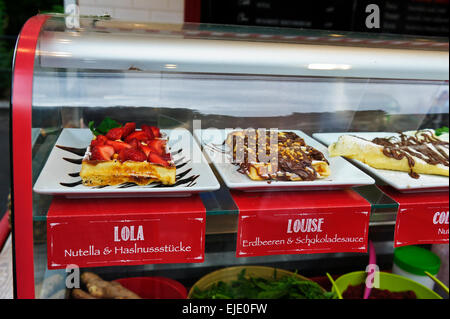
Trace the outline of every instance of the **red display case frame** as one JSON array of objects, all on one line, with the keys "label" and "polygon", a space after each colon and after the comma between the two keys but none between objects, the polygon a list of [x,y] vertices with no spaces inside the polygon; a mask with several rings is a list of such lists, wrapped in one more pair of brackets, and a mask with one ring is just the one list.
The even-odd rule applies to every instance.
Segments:
[{"label": "red display case frame", "polygon": [[40,31],[49,16],[45,15],[38,15],[29,19],[22,28],[17,41],[16,54],[13,66],[11,124],[12,165],[13,182],[11,194],[12,204],[12,220],[14,279],[14,297],[22,299],[35,298],[34,277],[33,243],[32,200],[32,145],[31,138],[32,116],[32,97],[33,77],[36,47]]}]

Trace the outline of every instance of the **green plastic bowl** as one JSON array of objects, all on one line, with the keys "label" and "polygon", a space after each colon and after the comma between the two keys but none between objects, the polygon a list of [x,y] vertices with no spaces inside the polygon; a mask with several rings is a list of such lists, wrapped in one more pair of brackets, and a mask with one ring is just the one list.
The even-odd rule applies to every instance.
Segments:
[{"label": "green plastic bowl", "polygon": [[[442,299],[442,297],[433,291],[419,283],[416,282],[408,278],[399,275],[383,272],[379,272],[380,278],[380,283],[379,289],[386,289],[392,292],[397,292],[410,290],[414,291],[418,299]],[[339,277],[335,282],[342,295],[349,285],[358,285],[365,282],[367,274],[365,271],[359,271],[346,274]]]}]

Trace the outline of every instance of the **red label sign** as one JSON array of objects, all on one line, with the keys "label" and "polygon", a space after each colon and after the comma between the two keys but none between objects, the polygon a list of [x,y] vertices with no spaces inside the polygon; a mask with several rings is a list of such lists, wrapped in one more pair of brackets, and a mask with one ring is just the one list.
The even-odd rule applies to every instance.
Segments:
[{"label": "red label sign", "polygon": [[239,208],[239,217],[237,247],[236,253],[237,257],[261,256],[265,255],[340,252],[367,252],[367,245],[370,214],[370,204],[355,192],[347,190],[340,191],[267,193],[233,193],[234,200]]},{"label": "red label sign", "polygon": [[449,227],[448,223],[449,219],[449,210],[448,206],[445,208],[439,205],[435,206],[429,206],[400,208],[397,216],[395,234],[395,247],[401,246],[419,244],[442,244],[449,243]]},{"label": "red label sign", "polygon": [[382,187],[383,191],[399,203],[399,209],[397,214],[394,243],[395,247],[418,244],[449,244],[449,209],[448,192],[416,193],[400,193],[389,187]]},{"label": "red label sign", "polygon": [[169,201],[163,199],[79,199],[75,200],[58,198],[54,200],[50,208],[47,221],[48,254],[48,269],[54,269],[63,268],[70,264],[82,267],[168,263],[192,263],[204,261],[205,210],[199,196],[173,199]]}]

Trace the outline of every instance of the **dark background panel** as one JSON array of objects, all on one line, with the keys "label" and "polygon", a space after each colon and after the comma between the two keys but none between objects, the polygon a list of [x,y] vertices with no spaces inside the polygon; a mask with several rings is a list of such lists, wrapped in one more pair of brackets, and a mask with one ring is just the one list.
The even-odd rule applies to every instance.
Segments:
[{"label": "dark background panel", "polygon": [[[201,23],[251,25],[257,26],[298,28],[341,31],[351,31],[436,36],[448,36],[449,26],[449,0],[407,0],[403,1],[393,0],[325,0],[307,1],[285,0],[201,0]],[[370,15],[365,10],[370,3],[378,5],[380,12],[380,28],[366,28],[366,18]]]}]

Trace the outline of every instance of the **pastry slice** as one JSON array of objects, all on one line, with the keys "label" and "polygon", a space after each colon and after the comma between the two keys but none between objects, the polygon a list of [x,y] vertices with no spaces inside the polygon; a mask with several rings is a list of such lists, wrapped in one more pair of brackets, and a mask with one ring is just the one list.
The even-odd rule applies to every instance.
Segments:
[{"label": "pastry slice", "polygon": [[402,133],[397,136],[393,136],[388,138],[376,138],[372,140],[367,140],[363,138],[351,135],[344,135],[339,137],[338,141],[329,146],[329,152],[330,156],[342,156],[360,161],[374,168],[408,172],[411,177],[415,178],[419,178],[421,174],[427,174],[449,176],[449,145],[448,141],[442,140],[436,136],[432,130],[422,130],[420,131]]},{"label": "pastry slice", "polygon": [[176,181],[176,168],[167,147],[168,140],[161,135],[158,128],[149,126],[143,125],[141,130],[135,130],[135,123],[128,123],[122,127],[110,129],[105,135],[100,134],[94,137],[84,156],[80,173],[83,185],[88,186],[99,186],[116,185],[126,183],[134,183],[138,185],[147,185],[154,182],[159,182],[165,185],[173,185]]}]

